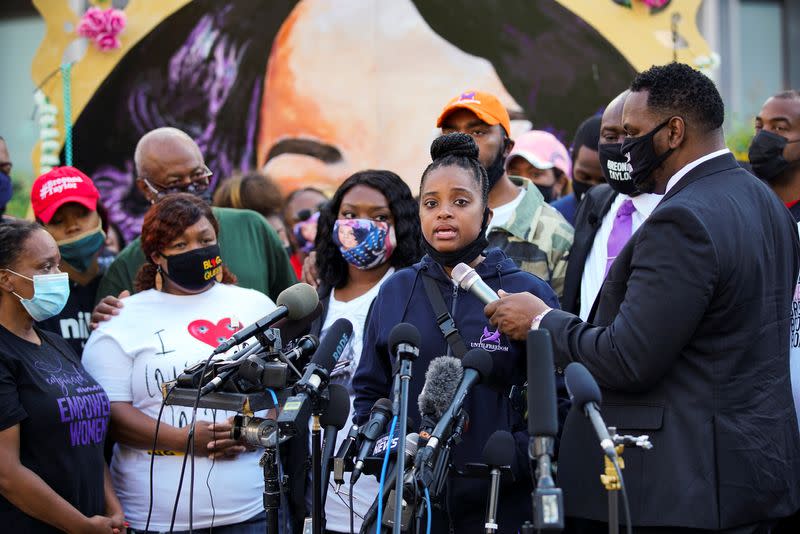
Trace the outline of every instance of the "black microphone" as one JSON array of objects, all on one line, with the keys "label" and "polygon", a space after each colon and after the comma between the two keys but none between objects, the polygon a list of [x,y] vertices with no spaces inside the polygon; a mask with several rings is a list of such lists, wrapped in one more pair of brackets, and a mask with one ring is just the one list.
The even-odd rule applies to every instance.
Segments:
[{"label": "black microphone", "polygon": [[311,355],[314,354],[320,345],[320,341],[318,337],[312,334],[308,334],[298,339],[295,343],[292,349],[282,352],[282,354],[286,359],[293,360],[299,360]]},{"label": "black microphone", "polygon": [[555,439],[558,432],[557,407],[552,342],[549,331],[540,329],[530,331],[527,338],[528,428],[530,436],[528,453],[531,461],[536,463],[536,485],[533,494],[534,527],[540,530],[547,529],[563,530],[563,497],[561,488],[555,487],[551,463],[554,452]]},{"label": "black microphone", "polygon": [[346,438],[340,446],[333,460],[334,481],[339,485],[344,484],[344,475],[348,462],[355,456],[357,447],[356,446],[357,440],[359,433],[359,426],[354,424],[351,427]]},{"label": "black microphone", "polygon": [[334,452],[337,434],[346,424],[350,411],[350,396],[346,387],[339,384],[331,384],[328,389],[329,395],[329,401],[326,409],[320,417],[320,424],[324,430],[324,442],[321,455],[322,479],[322,502],[323,508],[326,500],[328,481],[330,477],[331,465],[331,458]]},{"label": "black microphone", "polygon": [[352,323],[346,319],[340,318],[329,327],[325,336],[311,361],[305,368],[303,377],[295,384],[293,389],[294,395],[287,399],[277,421],[280,428],[288,435],[296,435],[300,430],[301,425],[307,424],[311,408],[309,398],[314,398],[327,386],[330,373],[340,357],[352,334]]},{"label": "black microphone", "polygon": [[384,398],[377,400],[372,409],[370,418],[366,424],[362,426],[359,432],[361,439],[361,443],[360,448],[355,460],[354,468],[351,474],[350,483],[352,487],[360,476],[364,466],[364,460],[369,456],[372,451],[376,441],[385,431],[387,423],[391,418],[392,414],[392,404],[390,400]]},{"label": "black microphone", "polygon": [[428,366],[425,375],[425,382],[418,398],[418,407],[421,418],[421,422],[419,434],[421,446],[426,443],[437,423],[448,408],[463,377],[463,368],[459,359],[449,356],[441,356],[433,359]]},{"label": "black microphone", "polygon": [[497,515],[501,477],[501,468],[511,466],[514,461],[516,446],[513,435],[507,431],[498,430],[491,435],[484,446],[482,454],[482,460],[490,469],[490,484],[485,522],[485,530],[487,534],[492,534],[498,530]]},{"label": "black microphone", "polygon": [[214,355],[226,352],[231,348],[249,338],[261,333],[272,326],[279,320],[285,318],[292,320],[299,320],[313,313],[319,303],[318,293],[309,284],[298,283],[286,289],[280,293],[277,299],[277,308],[254,323],[236,332],[214,350]]},{"label": "black microphone", "polygon": [[323,309],[322,303],[318,302],[317,306],[307,315],[299,319],[295,320],[285,317],[277,321],[271,328],[279,329],[282,346],[287,346],[290,342],[307,333],[311,325],[317,318],[321,316]]},{"label": "black microphone", "polygon": [[466,396],[473,386],[487,379],[491,374],[493,365],[491,356],[484,349],[471,349],[462,358],[463,377],[453,397],[452,401],[436,425],[426,445],[418,451],[415,464],[418,470],[418,478],[424,487],[428,487],[432,481],[431,472],[433,455],[441,439],[446,437],[454,420],[460,413]]},{"label": "black microphone", "polygon": [[601,395],[600,390],[596,382],[585,366],[577,362],[571,362],[565,370],[565,380],[568,391],[573,404],[584,411],[585,415],[589,418],[600,441],[600,445],[606,456],[613,460],[616,456],[614,445],[606,426],[599,412],[598,406],[601,402]]},{"label": "black microphone", "polygon": [[497,293],[487,284],[482,279],[473,268],[464,263],[459,263],[453,269],[451,275],[453,280],[463,289],[471,293],[486,305],[499,299]]}]

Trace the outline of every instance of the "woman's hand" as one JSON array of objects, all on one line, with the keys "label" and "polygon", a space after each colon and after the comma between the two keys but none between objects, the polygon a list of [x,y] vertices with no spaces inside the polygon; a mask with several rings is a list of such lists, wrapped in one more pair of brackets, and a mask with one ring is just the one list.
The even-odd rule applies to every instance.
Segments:
[{"label": "woman's hand", "polygon": [[316,262],[316,251],[311,251],[304,260],[303,265],[301,278],[301,282],[304,282],[316,289],[319,287],[320,281],[318,278],[318,272]]},{"label": "woman's hand", "polygon": [[99,515],[86,518],[86,519],[82,524],[78,525],[76,529],[70,531],[70,534],[112,534],[121,532],[121,530],[117,530],[113,525],[112,519],[108,517]]},{"label": "woman's hand", "polygon": [[247,449],[241,443],[231,438],[232,418],[229,418],[226,422],[213,423],[202,421],[197,421],[195,431],[194,448],[195,454],[202,455],[207,455],[211,459],[216,459],[233,458]]}]

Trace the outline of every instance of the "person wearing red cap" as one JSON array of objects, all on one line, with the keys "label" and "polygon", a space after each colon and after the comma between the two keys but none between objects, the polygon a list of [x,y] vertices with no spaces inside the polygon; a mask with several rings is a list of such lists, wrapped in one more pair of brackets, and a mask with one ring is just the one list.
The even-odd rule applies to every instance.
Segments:
[{"label": "person wearing red cap", "polygon": [[106,239],[98,209],[99,193],[89,177],[76,168],[66,166],[55,168],[39,177],[33,184],[31,192],[31,204],[36,219],[57,242],[61,256],[63,272],[68,273],[70,282],[70,296],[64,308],[59,314],[39,323],[42,328],[59,334],[69,343],[78,355],[82,354],[83,347],[89,336],[89,326],[95,298],[102,274],[98,261],[98,256],[103,248]]},{"label": "person wearing red cap", "polygon": [[552,207],[547,203],[535,184],[528,179],[508,175],[505,168],[506,159],[514,147],[514,141],[510,139],[510,117],[505,107],[493,94],[475,90],[468,90],[454,97],[446,104],[437,120],[437,127],[441,128],[443,134],[458,132],[471,135],[479,147],[479,161],[487,171],[489,190],[488,206],[493,210],[493,217],[486,231],[489,245],[500,248],[524,270],[538,276],[550,284],[559,297],[563,291],[569,249],[573,240],[573,230],[569,223]]}]

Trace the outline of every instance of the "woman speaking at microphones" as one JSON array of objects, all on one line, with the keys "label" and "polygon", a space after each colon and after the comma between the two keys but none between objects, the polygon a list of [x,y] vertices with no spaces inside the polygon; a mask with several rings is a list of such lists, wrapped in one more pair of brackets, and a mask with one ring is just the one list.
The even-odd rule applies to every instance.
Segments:
[{"label": "woman speaking at microphones", "polygon": [[[457,133],[438,137],[431,146],[432,162],[422,174],[419,199],[419,211],[426,256],[411,268],[398,271],[382,285],[369,320],[360,363],[353,380],[356,423],[364,423],[375,400],[392,395],[392,370],[396,362],[388,347],[389,334],[394,326],[403,322],[411,323],[420,331],[421,341],[410,384],[410,400],[419,398],[425,381],[425,372],[432,359],[447,354],[461,358],[448,343],[438,325],[435,300],[443,300],[466,350],[480,348],[490,353],[493,365],[490,379],[472,388],[463,404],[470,420],[461,442],[452,449],[450,474],[443,494],[444,512],[433,509],[433,532],[483,533],[488,480],[460,478],[454,473],[470,462],[481,462],[481,452],[489,436],[496,430],[509,430],[515,437],[517,455],[513,468],[515,483],[507,482],[501,492],[499,508],[499,532],[516,532],[523,522],[531,518],[530,493],[532,489],[527,458],[528,435],[524,415],[524,407],[509,397],[511,390],[518,391],[526,376],[525,344],[510,340],[490,326],[483,312],[484,305],[477,297],[460,289],[451,278],[452,268],[462,262],[472,267],[493,290],[534,293],[554,307],[558,306],[556,295],[544,281],[521,270],[497,248],[487,250],[485,232],[492,215],[488,205],[488,183],[486,171],[478,162],[478,147],[470,135]],[[418,427],[421,419],[416,403],[410,402],[408,412]]]}]

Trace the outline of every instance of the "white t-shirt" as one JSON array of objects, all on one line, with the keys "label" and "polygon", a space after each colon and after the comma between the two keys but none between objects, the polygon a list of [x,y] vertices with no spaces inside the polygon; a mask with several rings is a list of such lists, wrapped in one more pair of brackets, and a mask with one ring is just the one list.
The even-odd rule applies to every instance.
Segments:
[{"label": "white t-shirt", "polygon": [[[323,338],[327,330],[338,318],[347,318],[353,324],[353,333],[331,376],[331,382],[345,386],[350,393],[350,410],[348,421],[352,420],[353,410],[354,392],[352,388],[352,378],[359,363],[362,350],[364,332],[368,311],[381,286],[393,273],[394,269],[390,268],[384,277],[366,293],[348,302],[342,302],[335,299],[335,290],[331,295],[327,314],[321,332]],[[348,498],[350,473],[344,473],[345,483],[341,488],[339,496],[335,492],[335,484],[331,475],[325,507],[327,529],[340,532],[349,532],[350,518]],[[355,532],[360,531],[363,517],[376,497],[379,487],[378,481],[373,476],[362,476],[353,488],[354,526]],[[349,423],[337,435],[335,451],[342,444],[350,428]]]},{"label": "white t-shirt", "polygon": [[617,212],[624,201],[631,199],[636,210],[632,214],[632,235],[641,225],[652,212],[663,197],[663,195],[651,194],[641,194],[635,197],[622,194],[618,194],[602,220],[601,225],[596,234],[591,248],[586,260],[581,280],[580,307],[579,315],[582,320],[586,321],[605,278],[605,272],[608,254],[607,249],[609,238]]},{"label": "white t-shirt", "polygon": [[493,215],[492,219],[487,226],[486,234],[488,235],[492,229],[498,226],[505,225],[511,218],[511,217],[525,196],[527,190],[523,189],[520,189],[519,194],[512,201],[492,209]]},{"label": "white t-shirt", "polygon": [[[232,335],[238,325],[247,326],[277,307],[268,297],[256,291],[218,283],[200,295],[180,296],[149,290],[126,298],[119,315],[99,325],[87,342],[83,355],[83,365],[104,388],[111,402],[128,402],[148,416],[157,418],[162,399],[161,383],[174,379],[188,366],[208,357],[219,343]],[[212,494],[215,526],[234,524],[249,519],[263,510],[263,473],[259,465],[260,451],[240,453],[235,459],[211,461],[207,456],[195,456],[194,528],[212,527]],[[128,520],[134,529],[145,529],[149,503],[149,451],[116,443],[111,468],[112,480]],[[154,464],[154,502],[150,530],[168,531],[178,485],[183,454],[157,455]],[[175,531],[188,531],[190,472],[187,464],[175,525]],[[161,422],[178,427],[185,427],[191,421],[191,407],[166,406]],[[222,422],[236,413],[199,408],[196,420]]]}]

